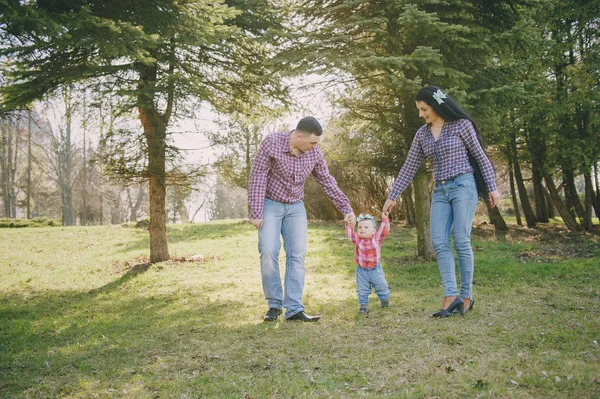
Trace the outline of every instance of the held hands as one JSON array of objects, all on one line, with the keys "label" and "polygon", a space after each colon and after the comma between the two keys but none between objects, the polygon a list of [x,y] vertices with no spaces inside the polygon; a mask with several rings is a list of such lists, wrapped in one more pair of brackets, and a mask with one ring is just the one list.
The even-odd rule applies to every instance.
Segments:
[{"label": "held hands", "polygon": [[498,190],[494,190],[488,194],[489,199],[490,207],[493,208],[498,204],[500,197]]},{"label": "held hands", "polygon": [[262,226],[263,223],[263,219],[249,219],[249,221],[254,227],[258,229]]},{"label": "held hands", "polygon": [[383,216],[387,217],[395,205],[397,201],[392,200],[388,198],[384,204],[382,212],[382,216]]},{"label": "held hands", "polygon": [[383,211],[382,214],[382,219],[385,219],[389,217],[389,211]]},{"label": "held hands", "polygon": [[356,223],[356,215],[355,217],[354,213],[349,213],[345,215],[344,216],[344,222],[349,226],[354,227]]}]

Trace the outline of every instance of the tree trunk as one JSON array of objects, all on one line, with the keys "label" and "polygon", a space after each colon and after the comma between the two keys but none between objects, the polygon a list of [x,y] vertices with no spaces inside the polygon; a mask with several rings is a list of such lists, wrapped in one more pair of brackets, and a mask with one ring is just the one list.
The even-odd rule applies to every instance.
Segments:
[{"label": "tree trunk", "polygon": [[589,227],[583,226],[589,231],[593,230],[592,213],[592,207],[597,215],[600,215],[600,204],[595,195],[590,172],[584,174],[585,190],[585,216],[584,220],[589,222]]},{"label": "tree trunk", "polygon": [[544,223],[549,223],[548,214],[548,204],[545,197],[544,192],[542,185],[542,181],[543,177],[541,171],[541,167],[538,162],[532,162],[532,178],[534,191],[534,195],[536,211],[535,213],[537,222]]},{"label": "tree trunk", "polygon": [[[87,178],[87,123],[85,120],[82,125],[83,135],[83,147],[82,178],[82,204],[81,217],[80,219],[81,225],[88,225],[88,196],[87,189],[88,191]],[[85,110],[85,104],[84,106],[84,112]]]},{"label": "tree trunk", "polygon": [[188,209],[187,208],[182,198],[177,202],[177,206],[178,212],[180,216],[181,223],[188,223],[190,222]]},{"label": "tree trunk", "polygon": [[59,143],[62,162],[62,177],[60,182],[63,207],[63,226],[73,226],[72,186],[71,182],[72,166],[71,130],[72,118],[72,110],[70,89],[65,89],[65,104],[66,108],[65,119],[65,134],[62,140],[62,143]]},{"label": "tree trunk", "polygon": [[551,175],[547,174],[544,176],[549,193],[556,208],[563,220],[566,226],[572,231],[578,232],[581,231],[581,227],[569,211],[565,203],[563,202],[555,185]]},{"label": "tree trunk", "polygon": [[13,140],[14,138],[14,152],[11,147],[11,154],[13,157],[10,163],[9,187],[10,201],[10,212],[11,218],[16,218],[16,202],[17,197],[16,188],[16,174],[18,162],[19,146],[19,139],[21,120],[21,114],[19,114],[16,121],[15,126]]},{"label": "tree trunk", "polygon": [[148,151],[149,206],[150,222],[149,228],[150,246],[150,263],[167,261],[170,257],[168,250],[166,224],[167,220],[166,207],[166,129],[172,105],[172,94],[169,95],[166,114],[162,117],[156,109],[154,94],[157,74],[157,65],[140,66],[140,74],[138,103],[139,117],[144,130]]},{"label": "tree trunk", "polygon": [[150,224],[149,228],[150,242],[150,260],[152,263],[165,261],[170,258],[168,250],[166,230],[166,180],[165,176],[166,168],[165,161],[166,139],[166,131],[165,126],[161,123],[157,114],[151,110],[140,108],[140,118],[144,127],[148,149],[149,156],[148,161],[149,183],[149,202]]},{"label": "tree trunk", "polygon": [[1,179],[2,196],[3,200],[4,208],[4,217],[9,218],[10,216],[10,198],[8,190],[8,175],[9,177],[8,168],[7,145],[7,138],[10,121],[7,117],[7,121],[6,125],[2,126],[0,144],[0,157]]},{"label": "tree trunk", "polygon": [[547,204],[548,215],[548,219],[551,219],[555,218],[556,212],[556,208],[552,200],[552,198],[547,188],[542,185],[542,186]]},{"label": "tree trunk", "polygon": [[415,210],[417,237],[418,256],[427,260],[432,260],[436,259],[434,250],[432,246],[430,234],[430,204],[431,202],[429,190],[429,177],[424,167],[421,167],[413,180],[413,184],[415,195]]},{"label": "tree trunk", "polygon": [[508,227],[499,210],[497,206],[492,209],[488,201],[484,201],[486,205],[491,222],[494,226],[496,231],[501,231],[503,232],[508,231]]},{"label": "tree trunk", "polygon": [[[584,177],[585,178],[586,192],[590,191],[590,195],[593,208],[595,212],[596,217],[600,218],[600,196],[596,195],[594,191],[594,184],[592,183],[592,179],[590,174],[585,174]],[[596,184],[598,184],[597,181]]]},{"label": "tree trunk", "polygon": [[574,177],[574,173],[572,169],[567,169],[563,167],[564,191],[565,195],[566,203],[574,217],[583,220],[584,212],[583,206],[581,202],[575,186]]},{"label": "tree trunk", "polygon": [[130,222],[137,222],[138,214],[140,208],[144,197],[144,186],[140,185],[138,189],[135,202],[133,200],[130,189],[128,187],[127,191],[129,203],[130,213]]},{"label": "tree trunk", "polygon": [[413,193],[412,185],[409,185],[406,189],[401,195],[402,201],[403,202],[406,219],[406,227],[413,227],[416,225],[415,206],[412,195]]},{"label": "tree trunk", "polygon": [[32,215],[31,212],[31,192],[32,182],[31,178],[32,162],[32,139],[31,124],[32,120],[31,111],[28,111],[28,152],[27,156],[28,162],[27,178],[26,207],[26,218],[30,220]]},{"label": "tree trunk", "polygon": [[519,206],[516,193],[514,179],[514,175],[512,163],[510,161],[509,170],[510,192],[517,224],[517,225],[522,226],[522,222],[520,212]]},{"label": "tree trunk", "polygon": [[518,162],[516,142],[515,134],[511,132],[512,146],[512,153],[514,161],[514,165],[515,179],[517,186],[519,194],[521,206],[525,217],[527,226],[530,228],[534,228],[536,225],[536,219],[532,208],[529,201],[526,188],[524,184],[519,162]]},{"label": "tree trunk", "polygon": [[[596,195],[597,202],[599,202],[600,204],[600,185],[599,178],[598,163],[594,163],[594,179],[596,190],[595,197]],[[597,209],[596,211],[596,215],[599,219],[600,218],[600,214]]]}]

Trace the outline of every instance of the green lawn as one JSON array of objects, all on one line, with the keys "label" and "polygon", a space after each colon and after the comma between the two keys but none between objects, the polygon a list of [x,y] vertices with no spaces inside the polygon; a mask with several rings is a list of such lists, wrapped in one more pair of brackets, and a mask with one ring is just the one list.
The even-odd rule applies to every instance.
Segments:
[{"label": "green lawn", "polygon": [[[146,231],[116,226],[0,229],[0,398],[292,398],[296,397],[493,398],[600,398],[600,243],[598,236],[571,236],[549,225],[536,230],[514,229],[505,237],[496,237],[487,225],[474,230],[476,303],[471,314],[439,320],[429,316],[440,307],[442,293],[436,263],[417,261],[415,231],[395,224],[383,248],[382,261],[392,293],[390,309],[380,309],[373,295],[369,316],[357,315],[352,246],[345,238],[342,224],[310,223],[305,302],[307,312],[324,316],[318,323],[284,322],[262,323],[265,307],[260,280],[256,231],[248,224],[234,221],[169,226],[171,261],[146,267],[148,242]],[[187,260],[194,254],[203,254],[199,260]]]}]

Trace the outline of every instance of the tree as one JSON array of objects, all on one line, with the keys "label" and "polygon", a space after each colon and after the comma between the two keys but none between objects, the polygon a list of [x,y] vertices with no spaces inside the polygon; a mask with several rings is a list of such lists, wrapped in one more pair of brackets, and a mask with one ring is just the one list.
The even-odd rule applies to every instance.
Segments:
[{"label": "tree", "polygon": [[[372,141],[378,142],[378,169],[388,177],[394,177],[402,165],[416,131],[421,125],[414,103],[414,95],[423,85],[432,84],[444,87],[459,99],[466,99],[465,90],[469,88],[469,81],[476,71],[486,67],[493,59],[493,54],[488,49],[487,43],[514,23],[512,2],[442,1],[387,1],[355,3],[343,1],[306,0],[304,9],[311,31],[304,51],[312,55],[317,70],[341,71],[341,76],[349,81],[352,89],[352,96],[341,100],[341,104],[349,113],[371,125]],[[429,174],[424,167],[413,179],[415,213],[420,257],[434,258],[429,236]]]},{"label": "tree", "polygon": [[[239,1],[235,0],[223,1],[193,0],[185,1],[152,1],[142,4],[132,0],[113,2],[93,0],[84,4],[75,0],[59,2],[43,1],[20,2],[1,0],[0,33],[4,46],[0,53],[8,61],[2,65],[9,82],[0,92],[2,109],[18,108],[74,82],[84,82],[96,93],[112,92],[120,114],[136,109],[142,127],[147,163],[143,170],[135,171],[139,177],[148,180],[150,209],[150,259],[152,263],[169,259],[166,232],[166,198],[168,142],[168,127],[173,118],[192,115],[195,105],[193,101],[206,102],[223,111],[235,109],[237,103],[252,104],[263,98],[284,99],[285,90],[280,88],[279,79],[269,62],[280,38],[277,31],[280,27],[278,9],[266,0]],[[131,131],[126,134],[140,135]]]},{"label": "tree", "polygon": [[220,122],[218,130],[206,132],[208,138],[212,146],[218,149],[220,154],[217,160],[213,165],[222,179],[229,184],[240,188],[247,189],[251,168],[259,146],[264,136],[275,130],[271,121],[276,115],[269,116],[264,114],[254,115],[237,112],[226,117],[226,119]]}]

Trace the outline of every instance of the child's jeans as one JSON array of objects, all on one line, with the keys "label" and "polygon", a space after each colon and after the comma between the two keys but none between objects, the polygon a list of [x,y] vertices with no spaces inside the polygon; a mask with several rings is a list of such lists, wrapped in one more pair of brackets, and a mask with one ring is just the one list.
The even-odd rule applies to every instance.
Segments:
[{"label": "child's jeans", "polygon": [[356,289],[358,296],[359,304],[364,305],[368,304],[368,298],[371,292],[372,288],[378,296],[380,300],[387,300],[390,296],[389,288],[380,263],[374,268],[368,270],[357,265],[356,270]]}]

